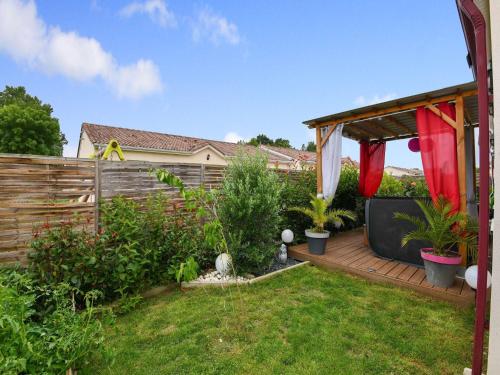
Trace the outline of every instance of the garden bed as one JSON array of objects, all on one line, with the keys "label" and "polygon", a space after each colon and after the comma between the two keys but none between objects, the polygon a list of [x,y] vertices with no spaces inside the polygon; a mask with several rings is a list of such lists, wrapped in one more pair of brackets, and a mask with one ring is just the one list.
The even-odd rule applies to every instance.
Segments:
[{"label": "garden bed", "polygon": [[245,277],[243,276],[222,276],[216,271],[212,271],[200,276],[195,280],[188,282],[182,282],[181,287],[187,289],[192,288],[207,287],[231,285],[242,285],[255,283],[275,276],[285,271],[309,264],[309,260],[304,262],[292,258],[288,258],[286,263],[284,264],[278,262],[274,262],[267,272],[257,276],[249,275]]}]

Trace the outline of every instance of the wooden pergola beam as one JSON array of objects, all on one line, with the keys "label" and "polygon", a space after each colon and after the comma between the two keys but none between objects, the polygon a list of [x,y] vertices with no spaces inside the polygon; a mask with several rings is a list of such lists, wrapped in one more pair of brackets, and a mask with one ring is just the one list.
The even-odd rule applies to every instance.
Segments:
[{"label": "wooden pergola beam", "polygon": [[321,147],[323,147],[326,143],[333,132],[336,128],[338,124],[333,124],[327,133],[323,138],[321,143]]},{"label": "wooden pergola beam", "polygon": [[356,133],[362,136],[366,137],[366,140],[370,140],[372,137],[371,135],[362,129],[360,128],[349,127],[349,128],[344,127],[344,131],[351,133]]},{"label": "wooden pergola beam", "polygon": [[[454,128],[457,129],[457,122],[450,117],[446,114],[433,105],[427,105],[426,108],[430,110],[444,121]],[[463,112],[462,113],[462,120],[463,118]],[[463,107],[462,110],[463,111]]]},{"label": "wooden pergola beam", "polygon": [[328,126],[337,123],[343,123],[385,115],[392,114],[417,108],[423,106],[431,105],[442,102],[455,101],[458,96],[462,97],[462,98],[470,96],[477,95],[477,89],[476,89],[450,95],[443,96],[436,98],[422,100],[402,105],[397,105],[390,107],[377,110],[373,110],[340,118],[330,120],[319,123],[312,123],[308,125],[311,128]]},{"label": "wooden pergola beam", "polygon": [[375,139],[382,139],[384,136],[378,133],[374,132],[370,129],[367,129],[367,125],[363,124],[357,124],[357,126],[356,128],[361,130]]},{"label": "wooden pergola beam", "polygon": [[363,122],[371,125],[371,126],[380,128],[381,129],[395,137],[400,135],[400,134],[386,127],[385,125],[376,123],[372,120],[366,120]]},{"label": "wooden pergola beam", "polygon": [[398,120],[392,116],[386,116],[385,119],[392,123],[396,126],[405,131],[409,133],[407,134],[413,134],[414,132],[412,129],[402,123]]}]

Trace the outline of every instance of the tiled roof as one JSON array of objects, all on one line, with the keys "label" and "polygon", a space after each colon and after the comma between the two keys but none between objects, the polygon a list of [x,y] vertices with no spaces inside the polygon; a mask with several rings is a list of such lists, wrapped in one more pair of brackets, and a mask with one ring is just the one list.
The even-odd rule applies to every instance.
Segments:
[{"label": "tiled roof", "polygon": [[[243,145],[234,143],[168,134],[103,125],[82,123],[82,131],[86,132],[91,142],[96,145],[105,145],[112,139],[116,139],[122,148],[130,148],[145,149],[192,153],[206,146],[210,146],[214,148],[222,154],[227,157],[235,156],[241,148],[247,154],[254,154],[259,150],[255,147],[250,145]],[[270,161],[281,161],[286,162],[290,160],[284,156],[277,155],[273,153],[268,153]]]},{"label": "tiled roof", "polygon": [[[214,148],[222,154],[227,157],[235,156],[239,150],[243,149],[245,153],[253,155],[257,152],[258,148],[250,145],[243,145],[234,143],[183,136],[140,130],[131,129],[97,124],[83,123],[82,130],[86,132],[91,142],[95,145],[107,145],[111,139],[116,139],[122,148],[130,148],[145,149],[192,153],[206,146],[210,146]],[[316,159],[316,153],[294,149],[266,145],[260,146],[260,150],[267,151],[270,161],[290,162],[290,159],[311,163],[315,163]],[[359,163],[345,156],[342,160],[342,165],[348,165],[359,167]]]},{"label": "tiled roof", "polygon": [[292,148],[286,148],[267,145],[264,145],[260,148],[280,153],[289,157],[295,160],[299,160],[307,162],[315,162],[316,158],[316,153],[314,152],[304,151]]}]

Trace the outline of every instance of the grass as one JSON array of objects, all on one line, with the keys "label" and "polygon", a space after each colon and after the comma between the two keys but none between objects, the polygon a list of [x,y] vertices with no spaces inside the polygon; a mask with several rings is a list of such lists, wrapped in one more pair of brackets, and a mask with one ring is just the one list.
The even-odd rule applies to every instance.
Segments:
[{"label": "grass", "polygon": [[435,301],[395,287],[376,284],[340,273],[333,273],[306,266],[285,273],[268,281],[244,287],[227,289],[203,289],[186,292],[177,291],[145,302],[135,311],[119,318],[113,326],[107,327],[107,345],[114,355],[114,363],[108,367],[97,360],[92,368],[82,370],[83,374],[366,374],[459,374],[471,361],[473,309],[462,309],[443,302]]}]

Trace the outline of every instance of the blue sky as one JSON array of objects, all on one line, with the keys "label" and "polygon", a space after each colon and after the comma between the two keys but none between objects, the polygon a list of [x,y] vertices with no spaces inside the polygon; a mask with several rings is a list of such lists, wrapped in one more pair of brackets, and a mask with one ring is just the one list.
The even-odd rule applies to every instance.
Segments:
[{"label": "blue sky", "polygon": [[[0,0],[0,85],[23,85],[32,94],[51,104],[69,141],[66,154],[74,156],[82,121],[214,139],[250,138],[260,133],[289,139],[296,148],[314,138],[301,121],[353,108],[376,101],[414,94],[473,80],[465,60],[466,49],[454,0],[404,1],[213,1],[190,2],[185,0],[65,1]],[[386,165],[420,167],[420,155],[409,152],[405,141],[388,143]],[[344,139],[343,154],[359,159],[358,144]]]}]

